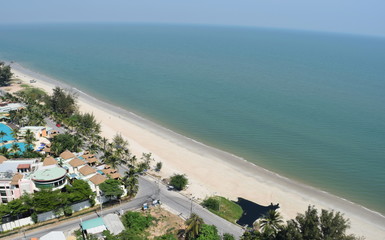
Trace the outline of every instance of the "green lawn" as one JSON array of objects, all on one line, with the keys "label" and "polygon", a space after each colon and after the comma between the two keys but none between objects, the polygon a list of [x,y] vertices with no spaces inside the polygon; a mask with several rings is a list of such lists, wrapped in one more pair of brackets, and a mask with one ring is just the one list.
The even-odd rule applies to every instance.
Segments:
[{"label": "green lawn", "polygon": [[219,196],[214,196],[210,198],[212,198],[218,201],[219,201],[219,211],[215,210],[209,209],[210,211],[219,216],[231,222],[235,223],[242,215],[243,211],[241,207],[235,203],[223,197]]}]

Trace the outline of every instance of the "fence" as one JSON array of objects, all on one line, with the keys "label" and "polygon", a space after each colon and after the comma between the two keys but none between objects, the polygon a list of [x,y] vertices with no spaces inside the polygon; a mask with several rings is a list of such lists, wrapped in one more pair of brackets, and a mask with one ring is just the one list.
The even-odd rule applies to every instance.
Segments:
[{"label": "fence", "polygon": [[[5,223],[0,225],[0,232],[12,230],[12,229],[20,227],[31,224],[35,224],[34,223],[31,217],[27,217],[25,218],[19,219],[14,221]],[[70,206],[74,212],[80,211],[84,209],[89,208],[91,205],[89,201],[90,200],[87,200],[74,204]],[[38,222],[46,221],[57,217],[57,215],[55,215],[53,211],[48,211],[50,212],[41,213],[37,215],[38,217]]]}]

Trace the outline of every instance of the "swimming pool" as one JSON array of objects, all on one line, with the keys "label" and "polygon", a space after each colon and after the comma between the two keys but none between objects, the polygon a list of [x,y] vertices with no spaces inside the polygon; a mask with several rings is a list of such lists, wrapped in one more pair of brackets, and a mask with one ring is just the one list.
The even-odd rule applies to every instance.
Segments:
[{"label": "swimming pool", "polygon": [[15,138],[13,138],[11,132],[12,134],[12,129],[6,125],[2,123],[0,123],[0,131],[2,131],[7,134],[3,137],[1,138],[0,136],[0,142],[15,140]]},{"label": "swimming pool", "polygon": [[[16,142],[14,143],[18,145],[20,149],[19,153],[23,153],[26,149],[27,148],[27,144],[23,142]],[[6,144],[2,146],[5,147],[8,149],[10,149],[12,147],[13,143],[9,143],[11,144]]]}]

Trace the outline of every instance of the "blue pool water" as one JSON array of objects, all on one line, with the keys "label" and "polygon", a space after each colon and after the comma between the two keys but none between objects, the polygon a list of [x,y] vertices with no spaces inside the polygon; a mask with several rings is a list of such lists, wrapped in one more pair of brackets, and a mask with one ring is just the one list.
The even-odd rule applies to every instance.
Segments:
[{"label": "blue pool water", "polygon": [[[27,147],[27,144],[22,142],[18,142],[14,144],[18,145],[20,149],[19,153],[21,153],[25,151]],[[12,147],[13,143],[9,143],[11,144],[5,144],[4,147],[7,147],[5,148],[10,149]]]},{"label": "blue pool water", "polygon": [[6,125],[2,123],[0,123],[0,131],[2,131],[6,133],[6,135],[4,137],[0,138],[0,140],[1,142],[15,140],[12,136],[12,132],[11,128]]}]

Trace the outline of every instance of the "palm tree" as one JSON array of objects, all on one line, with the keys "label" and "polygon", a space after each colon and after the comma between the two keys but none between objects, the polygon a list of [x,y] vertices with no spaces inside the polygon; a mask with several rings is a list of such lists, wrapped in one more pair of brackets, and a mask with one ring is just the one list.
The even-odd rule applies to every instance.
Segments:
[{"label": "palm tree", "polygon": [[126,171],[125,174],[125,175],[122,180],[123,184],[125,187],[129,196],[131,196],[135,195],[138,191],[139,188],[138,183],[138,176],[130,171],[131,172]]},{"label": "palm tree", "polygon": [[10,151],[11,149],[11,152],[16,153],[20,151],[20,148],[18,144],[14,143],[11,145]]},{"label": "palm tree", "polygon": [[4,136],[8,135],[3,131],[0,131],[0,136],[3,143],[3,140]]},{"label": "palm tree", "polygon": [[32,145],[33,142],[36,141],[36,140],[33,133],[32,133],[30,129],[27,129],[26,133],[25,134],[25,138],[24,136],[25,141],[27,144],[28,145]]},{"label": "palm tree", "polygon": [[263,215],[261,220],[260,221],[260,227],[263,233],[274,234],[277,232],[283,222],[282,218],[278,212],[272,209],[271,209],[264,215]]},{"label": "palm tree", "polygon": [[106,147],[108,143],[108,139],[104,137],[101,139],[101,142],[103,146],[103,151],[105,152],[106,151]]},{"label": "palm tree", "polygon": [[194,213],[192,213],[189,219],[186,220],[186,223],[187,227],[185,233],[186,231],[186,239],[192,239],[196,238],[199,234],[201,227],[204,223],[203,219],[196,214]]},{"label": "palm tree", "polygon": [[11,135],[14,136],[12,137],[16,139],[16,142],[18,137],[19,131],[19,129],[18,128],[14,128],[13,130],[12,128],[12,132]]}]

